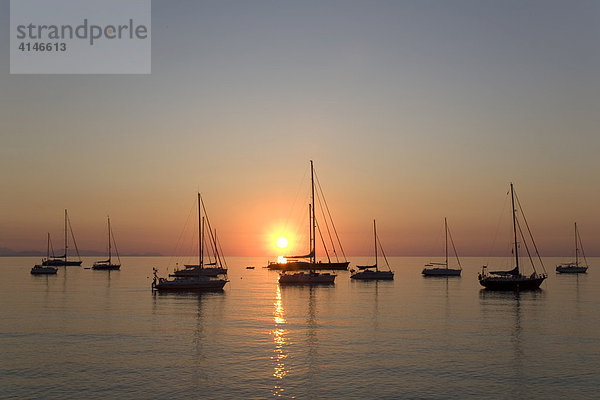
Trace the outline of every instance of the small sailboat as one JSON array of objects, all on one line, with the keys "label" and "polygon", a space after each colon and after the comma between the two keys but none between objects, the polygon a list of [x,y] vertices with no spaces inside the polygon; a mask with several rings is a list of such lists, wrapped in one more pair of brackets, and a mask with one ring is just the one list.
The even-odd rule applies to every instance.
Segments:
[{"label": "small sailboat", "polygon": [[153,279],[152,286],[153,290],[164,291],[219,291],[223,289],[228,280],[223,278],[215,279],[202,273],[204,267],[205,219],[202,215],[203,211],[206,217],[206,224],[210,234],[209,236],[210,246],[215,253],[215,257],[219,267],[223,267],[225,262],[222,253],[216,250],[220,247],[212,230],[200,193],[198,193],[198,248],[199,252],[198,259],[198,267],[194,268],[195,274],[190,276],[176,276],[172,279],[162,278],[158,277],[156,268],[153,268]]},{"label": "small sailboat", "polygon": [[[460,276],[461,274],[462,268],[459,257],[458,257],[454,243],[448,227],[447,220],[448,219],[444,218],[445,236],[445,263],[432,263],[426,264],[424,269],[422,271],[422,275],[427,276]],[[458,265],[458,268],[449,268],[448,257],[448,236],[450,239]]]},{"label": "small sailboat", "polygon": [[[309,254],[299,256],[283,257],[286,262],[269,262],[267,268],[271,270],[280,270],[284,271],[305,270],[313,271],[322,270],[347,270],[349,263],[346,259],[338,236],[330,214],[325,201],[325,206],[320,209],[324,209],[330,217],[331,224],[344,259],[344,261],[337,260],[333,262],[323,240],[323,246],[327,257],[327,262],[319,261],[316,260],[315,244],[316,242],[316,228],[317,223],[315,213],[315,192],[314,171],[313,160],[310,161],[311,173],[311,202],[309,205],[309,216],[310,246]],[[319,227],[319,231],[322,240],[323,235]],[[337,253],[333,247],[334,254],[337,259]],[[321,190],[320,200],[324,197]],[[327,229],[330,224],[326,223]]]},{"label": "small sailboat", "polygon": [[309,233],[310,253],[306,256],[295,258],[308,258],[308,261],[299,261],[301,260],[290,261],[293,265],[292,270],[303,269],[308,269],[309,273],[300,272],[292,273],[288,273],[286,267],[287,263],[270,263],[268,268],[273,269],[282,269],[285,271],[280,274],[279,280],[279,284],[333,284],[337,275],[329,273],[322,273],[316,272],[316,270],[331,269],[347,269],[349,262],[333,263],[329,260],[327,263],[317,262],[315,249],[316,235],[315,200],[314,189],[314,172],[313,163],[311,159],[311,204],[309,204],[309,210],[310,228]]},{"label": "small sailboat", "polygon": [[[547,277],[547,273],[537,273],[532,256],[529,251],[529,247],[526,241],[520,224],[517,219],[516,215],[515,196],[513,184],[511,182],[510,187],[512,210],[512,221],[514,237],[513,249],[515,264],[514,269],[503,271],[487,271],[487,266],[483,266],[482,270],[478,275],[478,279],[481,285],[490,290],[510,290],[514,291],[527,290],[536,290]],[[524,244],[534,271],[531,275],[524,275],[521,271],[520,267],[519,250],[520,246],[517,237],[517,230],[519,232]],[[526,220],[523,215],[523,221],[527,229],[538,259],[543,269],[545,270],[534,240]],[[522,214],[522,209],[517,197],[517,203]]]},{"label": "small sailboat", "polygon": [[[375,259],[375,265],[359,266],[357,264],[358,272],[353,271],[350,277],[351,279],[366,280],[394,280],[394,274],[391,270],[388,262],[376,232],[376,221],[373,220],[374,243]],[[381,249],[388,270],[379,270],[378,265],[378,244]]]},{"label": "small sailboat", "polygon": [[[107,217],[108,225],[108,259],[94,262],[92,269],[95,270],[119,270],[121,266],[120,257],[119,258],[118,250],[114,241],[114,235],[112,232],[110,221],[110,217]],[[119,263],[112,263],[112,245],[114,244],[116,255]]]},{"label": "small sailboat", "polygon": [[[81,260],[71,225],[67,210],[65,208],[64,217],[64,255],[57,257],[49,258],[49,257],[42,261],[42,266],[81,266],[82,261]],[[68,260],[68,234],[69,230],[75,247],[78,259],[80,259],[76,261]]]},{"label": "small sailboat", "polygon": [[[573,262],[560,264],[556,268],[556,273],[587,273],[588,265],[583,248],[580,235],[579,234],[576,221],[575,224],[575,261]],[[581,247],[581,251],[583,258],[584,262],[581,264],[579,257],[579,247]]]},{"label": "small sailboat", "polygon": [[[57,268],[52,266],[46,266],[37,264],[33,266],[30,272],[33,275],[48,275],[57,273]],[[47,254],[46,259],[50,259],[50,250],[52,247],[52,253],[54,258],[54,251],[52,246],[50,236],[50,232],[47,235]]]}]

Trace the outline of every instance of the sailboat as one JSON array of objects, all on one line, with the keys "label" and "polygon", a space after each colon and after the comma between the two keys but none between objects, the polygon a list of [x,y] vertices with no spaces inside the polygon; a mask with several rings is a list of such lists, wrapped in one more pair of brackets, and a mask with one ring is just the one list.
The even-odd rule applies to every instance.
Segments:
[{"label": "sailboat", "polygon": [[[202,211],[206,216],[206,210],[202,199],[200,193],[198,193],[198,247],[199,251],[198,260],[198,267],[194,276],[177,276],[172,279],[162,278],[158,277],[156,268],[153,268],[153,276],[152,289],[160,291],[220,291],[228,281],[227,279],[214,279],[201,273],[204,266],[205,217],[202,215]],[[218,249],[218,242],[213,234],[207,215],[206,218],[206,224],[209,230],[209,239],[213,250]],[[223,255],[215,253],[219,264],[224,263]]]},{"label": "sailboat", "polygon": [[[356,265],[359,271],[356,272],[352,271],[353,272],[350,277],[351,279],[366,280],[394,280],[394,274],[391,270],[388,262],[380,242],[379,243],[378,237],[376,231],[376,221],[373,219],[374,244],[375,258],[375,265],[360,266]],[[378,265],[378,243],[381,248],[382,254],[386,263],[388,270],[379,270]]]},{"label": "sailboat", "polygon": [[[37,264],[33,266],[30,272],[33,275],[42,275],[57,274],[57,268],[52,266],[46,266]],[[54,258],[54,252],[51,243],[50,236],[50,232],[47,235],[47,254],[46,259],[50,259],[50,250],[52,247],[52,253]],[[44,260],[42,258],[42,263]]]},{"label": "sailboat", "polygon": [[201,265],[199,264],[185,264],[185,269],[176,269],[173,274],[168,275],[171,277],[193,277],[199,274],[204,276],[217,277],[220,275],[227,275],[228,270],[221,260],[219,248],[218,244],[220,243],[217,236],[216,228],[213,235],[215,244],[214,249],[214,262],[210,257],[210,252],[208,255],[209,260]]},{"label": "sailboat", "polygon": [[[422,271],[422,275],[427,276],[460,276],[462,269],[451,234],[450,234],[446,218],[444,218],[445,234],[445,263],[432,263],[426,264],[424,269]],[[448,257],[448,239],[449,235],[454,252],[458,264],[458,268],[449,268]]]},{"label": "sailboat", "polygon": [[[42,266],[80,266],[82,262],[80,257],[75,239],[68,215],[67,211],[65,208],[64,219],[64,255],[58,257],[48,258],[42,261]],[[68,260],[68,231],[70,231],[73,242],[76,250],[78,261],[72,261]]]},{"label": "sailboat", "polygon": [[[333,262],[329,256],[320,228],[319,231],[328,260],[325,262],[316,260],[315,243],[316,245],[316,229],[317,223],[315,213],[315,194],[314,171],[313,160],[310,161],[311,173],[311,202],[309,205],[309,237],[310,247],[309,254],[300,256],[283,257],[286,262],[269,262],[267,268],[273,270],[281,270],[285,271],[300,270],[308,270],[312,271],[323,270],[347,270],[349,263],[344,257],[344,261],[338,261]],[[339,245],[343,252],[339,238],[331,220],[332,225]],[[324,196],[321,191],[321,198]],[[328,208],[327,213],[330,215]]]},{"label": "sailboat", "polygon": [[293,260],[289,262],[294,266],[290,269],[308,269],[309,273],[302,272],[290,273],[284,272],[289,269],[286,267],[287,263],[270,263],[268,268],[284,270],[280,275],[279,280],[279,284],[333,284],[335,280],[336,275],[329,273],[322,273],[316,272],[316,270],[331,269],[347,269],[349,262],[328,263],[317,262],[315,249],[316,235],[315,201],[314,188],[314,173],[313,160],[310,161],[311,169],[311,203],[309,207],[310,228],[309,233],[310,252],[307,256],[297,257],[291,257],[292,259],[297,258],[308,258],[308,261]]},{"label": "sailboat", "polygon": [[[107,217],[108,227],[108,260],[97,261],[93,263],[92,270],[119,270],[121,266],[120,259],[116,245],[114,241],[114,235],[111,236],[112,232],[110,222],[110,217]],[[112,264],[112,252],[111,252],[113,242],[115,246],[115,250],[118,261],[118,264]]]},{"label": "sailboat", "polygon": [[[536,271],[534,263],[520,225],[516,217],[515,196],[513,184],[511,182],[510,187],[512,210],[512,218],[514,238],[513,249],[515,264],[515,269],[504,271],[487,271],[487,266],[483,266],[482,270],[478,275],[478,279],[481,285],[490,290],[511,290],[515,291],[524,290],[536,290],[547,277],[545,272],[540,274]],[[517,229],[520,233],[534,271],[531,275],[523,275],[520,269],[519,248],[519,243],[517,237]],[[523,220],[528,231],[532,243],[542,268],[545,270],[534,240],[524,215]],[[522,209],[517,199],[518,204],[522,214]]]},{"label": "sailboat", "polygon": [[[581,239],[577,228],[577,224],[575,221],[575,261],[573,262],[560,264],[556,268],[556,273],[586,273],[588,268],[587,258],[586,260]],[[579,254],[579,246],[581,246],[581,251],[584,261],[583,265],[580,263]]]}]

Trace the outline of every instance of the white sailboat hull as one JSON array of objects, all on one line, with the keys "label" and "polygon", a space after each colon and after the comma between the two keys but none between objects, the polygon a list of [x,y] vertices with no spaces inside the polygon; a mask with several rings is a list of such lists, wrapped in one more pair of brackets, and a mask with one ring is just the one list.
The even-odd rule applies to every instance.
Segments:
[{"label": "white sailboat hull", "polygon": [[30,273],[33,275],[53,275],[57,273],[57,268],[52,266],[46,266],[36,265],[31,269]]},{"label": "white sailboat hull", "polygon": [[583,266],[563,265],[558,265],[556,268],[556,272],[559,273],[586,273],[588,268],[587,266]]}]

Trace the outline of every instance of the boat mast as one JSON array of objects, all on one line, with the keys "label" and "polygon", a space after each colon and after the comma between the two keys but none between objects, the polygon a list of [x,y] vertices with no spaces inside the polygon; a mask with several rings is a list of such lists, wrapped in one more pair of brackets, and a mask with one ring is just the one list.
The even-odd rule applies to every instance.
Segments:
[{"label": "boat mast", "polygon": [[312,206],[309,202],[308,207],[309,214],[308,212],[309,220],[309,256],[312,252],[312,210]]},{"label": "boat mast", "polygon": [[375,218],[373,222],[374,232],[374,237],[375,255],[375,265],[376,271],[378,271],[377,252],[377,238],[376,229],[376,225]]},{"label": "boat mast", "polygon": [[48,231],[47,236],[47,259],[49,259],[50,249],[50,234]]},{"label": "boat mast", "polygon": [[199,243],[198,242],[199,250],[199,268],[202,268],[203,264],[203,241],[204,219],[201,214],[201,208],[202,206],[201,201],[201,197],[200,193],[197,194],[198,198],[198,221],[199,227],[198,225]]},{"label": "boat mast", "polygon": [[67,263],[67,253],[68,245],[67,226],[67,222],[68,218],[67,209],[65,209],[64,231],[64,235],[65,251],[64,255],[65,261],[65,266]]},{"label": "boat mast", "polygon": [[577,225],[575,221],[574,225],[575,229],[575,252],[576,260],[575,264],[577,268],[578,266],[578,249],[577,232]]},{"label": "boat mast", "polygon": [[310,160],[311,168],[311,204],[312,202],[311,211],[312,223],[311,228],[312,232],[311,255],[312,253],[311,262],[316,264],[316,248],[315,250],[316,244],[316,234],[315,211],[314,188],[314,171],[313,162],[314,161]]},{"label": "boat mast", "polygon": [[109,216],[107,217],[108,223],[108,263],[111,264],[111,231],[110,222],[110,218]]},{"label": "boat mast", "polygon": [[445,222],[445,261],[446,269],[448,269],[448,233],[447,220],[446,216],[444,220]]},{"label": "boat mast", "polygon": [[510,185],[511,189],[512,210],[513,216],[513,220],[514,242],[515,256],[516,264],[516,268],[518,274],[519,272],[519,266],[518,245],[517,239],[516,218],[516,212],[514,200],[514,192],[513,185],[512,181]]}]

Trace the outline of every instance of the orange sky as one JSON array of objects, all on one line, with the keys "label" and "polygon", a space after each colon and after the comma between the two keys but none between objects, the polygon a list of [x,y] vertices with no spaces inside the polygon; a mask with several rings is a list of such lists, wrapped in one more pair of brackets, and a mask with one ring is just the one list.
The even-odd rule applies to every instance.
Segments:
[{"label": "orange sky", "polygon": [[[598,179],[600,93],[597,13],[582,4],[546,4],[542,13],[534,3],[521,4],[518,9],[501,2],[464,5],[445,3],[406,2],[346,4],[298,3],[290,11],[285,4],[214,3],[190,2],[173,8],[157,3],[153,8],[152,75],[9,76],[9,57],[0,57],[0,187],[0,248],[45,251],[46,232],[50,231],[56,247],[61,242],[63,209],[68,207],[80,249],[101,250],[105,247],[105,217],[109,213],[121,252],[171,254],[198,189],[202,192],[227,254],[273,257],[278,253],[273,239],[283,225],[294,232],[306,233],[305,206],[294,199],[306,194],[308,162],[313,159],[344,246],[349,254],[371,254],[371,220],[377,219],[381,241],[390,255],[440,254],[443,217],[447,217],[462,255],[489,255],[509,182],[514,181],[543,256],[572,254],[572,223],[577,220],[587,253],[600,255],[600,183]],[[0,12],[0,26],[8,28],[8,10]],[[0,53],[8,54],[7,41],[0,44]]]}]

